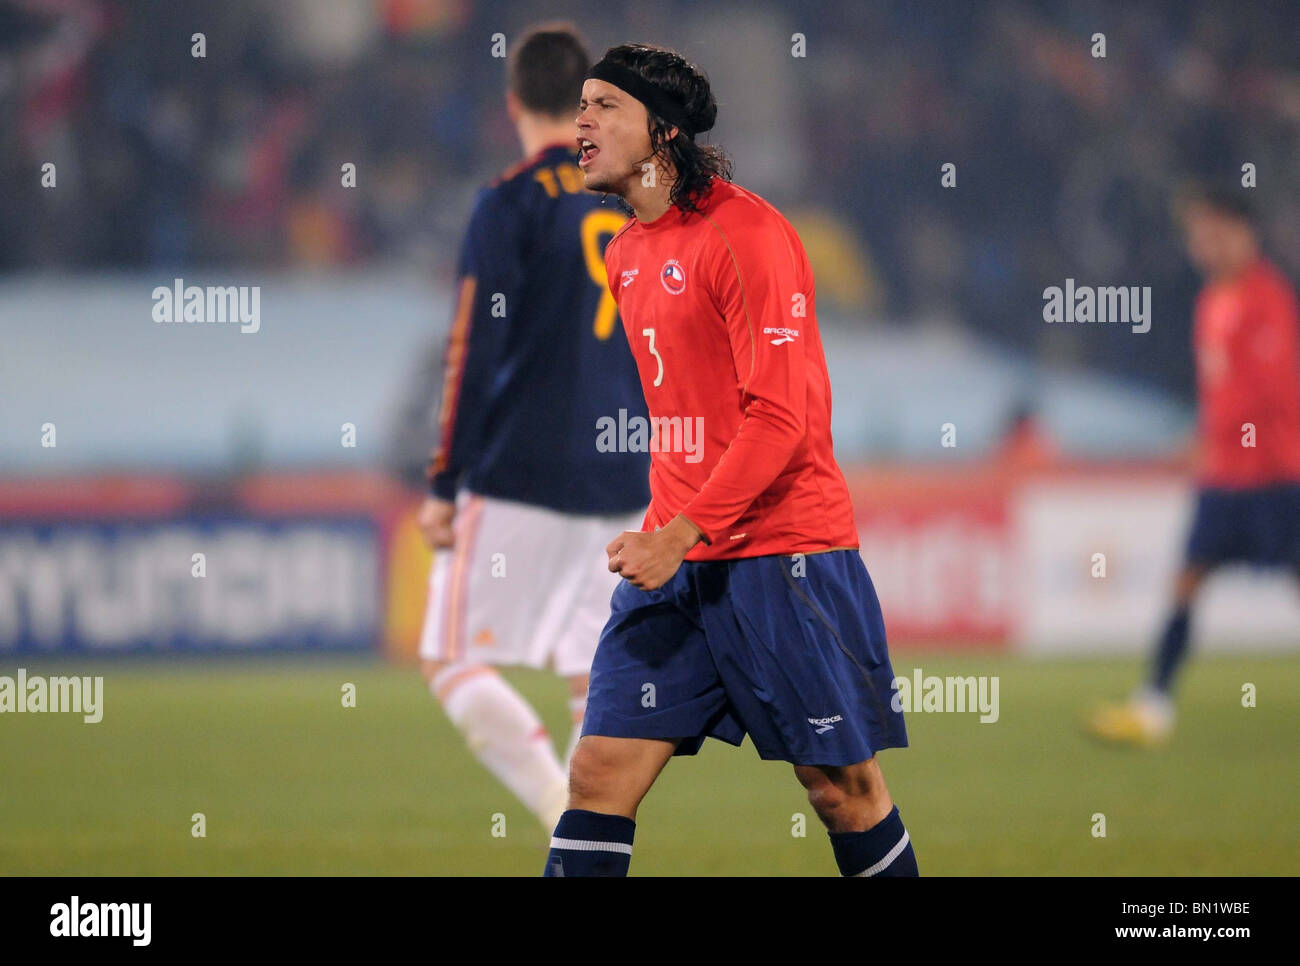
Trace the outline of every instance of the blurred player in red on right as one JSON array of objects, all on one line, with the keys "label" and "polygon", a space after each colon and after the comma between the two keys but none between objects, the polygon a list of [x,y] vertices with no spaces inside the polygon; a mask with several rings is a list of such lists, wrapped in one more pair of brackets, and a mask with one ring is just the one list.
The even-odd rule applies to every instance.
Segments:
[{"label": "blurred player in red on right", "polygon": [[1099,709],[1089,722],[1089,731],[1098,738],[1126,744],[1157,745],[1169,738],[1175,720],[1171,686],[1187,655],[1192,608],[1207,575],[1230,562],[1284,569],[1300,578],[1300,314],[1293,284],[1261,253],[1259,239],[1241,192],[1199,188],[1184,192],[1177,205],[1191,260],[1206,279],[1195,306],[1194,336],[1199,402],[1200,461],[1196,509],[1183,564],[1175,583],[1173,608],[1156,648],[1148,680],[1126,704]]}]

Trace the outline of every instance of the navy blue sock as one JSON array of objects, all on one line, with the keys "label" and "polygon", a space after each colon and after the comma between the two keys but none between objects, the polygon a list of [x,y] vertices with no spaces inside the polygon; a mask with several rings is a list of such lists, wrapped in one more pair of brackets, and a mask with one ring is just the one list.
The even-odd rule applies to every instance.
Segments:
[{"label": "navy blue sock", "polygon": [[898,809],[895,805],[887,817],[865,832],[829,833],[836,860],[842,875],[846,876],[919,877],[919,870],[909,837],[900,817]]},{"label": "navy blue sock", "polygon": [[1187,654],[1189,637],[1190,609],[1185,605],[1176,608],[1169,618],[1164,631],[1159,641],[1155,659],[1151,684],[1154,689],[1162,693],[1168,693],[1175,675],[1183,663]]},{"label": "navy blue sock", "polygon": [[621,816],[570,808],[563,813],[554,831],[543,877],[587,876],[624,877],[628,872],[635,829],[634,820]]}]

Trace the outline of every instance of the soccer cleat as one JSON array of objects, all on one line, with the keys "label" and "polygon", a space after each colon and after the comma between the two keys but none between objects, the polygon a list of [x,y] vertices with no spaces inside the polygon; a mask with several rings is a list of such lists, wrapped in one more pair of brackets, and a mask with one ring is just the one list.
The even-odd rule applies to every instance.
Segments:
[{"label": "soccer cleat", "polygon": [[1142,691],[1125,704],[1104,706],[1095,711],[1088,720],[1086,730],[1092,736],[1103,741],[1149,748],[1161,746],[1168,741],[1173,729],[1174,715],[1172,704],[1167,697]]}]

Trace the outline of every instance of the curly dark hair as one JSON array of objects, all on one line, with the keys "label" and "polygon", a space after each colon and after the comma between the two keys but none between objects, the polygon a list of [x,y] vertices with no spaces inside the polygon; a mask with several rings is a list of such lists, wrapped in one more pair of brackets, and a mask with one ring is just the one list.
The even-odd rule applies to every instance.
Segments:
[{"label": "curly dark hair", "polygon": [[[697,143],[693,134],[679,127],[675,136],[668,137],[673,125],[647,107],[651,152],[650,158],[660,157],[670,163],[677,175],[670,192],[669,202],[684,212],[698,212],[700,203],[708,196],[713,178],[732,181],[732,162],[719,146]],[[610,48],[603,58],[636,71],[647,81],[665,90],[684,105],[687,119],[693,131],[706,130],[712,127],[717,115],[717,105],[707,77],[702,70],[672,50],[651,44],[624,44]]]}]

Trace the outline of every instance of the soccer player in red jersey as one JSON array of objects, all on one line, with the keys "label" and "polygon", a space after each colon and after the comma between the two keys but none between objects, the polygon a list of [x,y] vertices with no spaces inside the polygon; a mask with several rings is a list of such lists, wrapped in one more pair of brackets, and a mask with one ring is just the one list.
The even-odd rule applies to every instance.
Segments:
[{"label": "soccer player in red jersey", "polygon": [[595,658],[583,735],[571,761],[569,807],[554,830],[546,875],[622,875],[629,866],[637,807],[671,755],[694,754],[710,735],[738,745],[747,733],[762,758],[789,761],[827,829],[838,865],[845,875],[917,875],[917,866],[907,831],[885,785],[875,753],[907,743],[879,605],[860,553],[848,488],[832,453],[830,385],[816,320],[813,273],[796,232],[770,203],[729,181],[729,163],[721,152],[694,139],[712,127],[718,110],[705,75],[674,52],[649,45],[622,45],[607,52],[585,81],[578,122],[579,165],[588,188],[620,196],[636,214],[605,249],[607,275],[636,361],[652,424],[649,508],[641,530],[621,533],[607,547],[610,570],[622,575]]},{"label": "soccer player in red jersey", "polygon": [[1089,725],[1093,734],[1106,740],[1139,745],[1159,744],[1170,736],[1175,718],[1170,686],[1187,655],[1191,609],[1208,574],[1228,562],[1285,569],[1300,577],[1300,317],[1295,290],[1287,278],[1263,256],[1248,208],[1238,193],[1199,189],[1186,193],[1178,205],[1191,260],[1207,279],[1195,305],[1194,340],[1200,408],[1200,461],[1197,503],[1183,565],[1175,583],[1173,609],[1156,649],[1149,679],[1127,704],[1100,709]]}]

